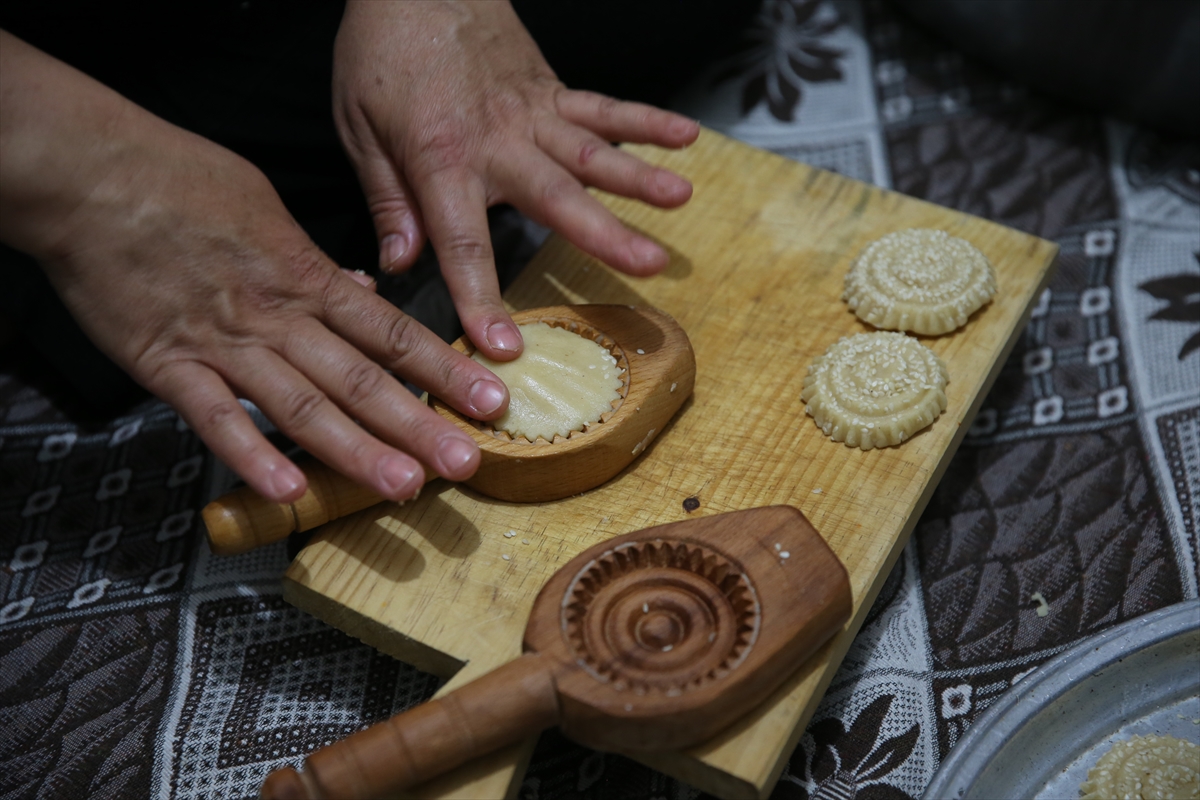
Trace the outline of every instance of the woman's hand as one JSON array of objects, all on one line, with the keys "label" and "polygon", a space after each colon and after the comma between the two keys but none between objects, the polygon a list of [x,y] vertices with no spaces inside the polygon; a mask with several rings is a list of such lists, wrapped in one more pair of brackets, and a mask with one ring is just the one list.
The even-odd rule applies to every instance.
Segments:
[{"label": "woman's hand", "polygon": [[416,399],[385,368],[430,390],[464,413],[480,419],[496,418],[507,406],[507,389],[489,371],[462,355],[333,264],[295,224],[265,177],[248,162],[211,142],[163,122],[75,70],[0,31],[0,94],[6,111],[0,123],[0,238],[38,258],[73,315],[97,345],[150,391],[174,406],[212,451],[264,496],[283,503],[297,499],[305,490],[303,474],[259,433],[236,398],[250,398],[281,431],[332,467],[391,499],[408,499],[423,485],[422,461],[444,477],[460,481],[475,472],[480,456],[472,439]]},{"label": "woman's hand", "polygon": [[493,203],[509,202],[535,221],[554,229],[583,250],[629,275],[652,275],[665,267],[669,257],[657,244],[628,230],[583,188],[587,185],[663,207],[677,207],[691,197],[691,184],[671,172],[651,166],[608,145],[613,140],[682,147],[697,139],[699,125],[677,114],[566,88],[558,81],[508,2],[381,3],[370,0],[349,0],[335,46],[334,115],[342,141],[358,173],[375,220],[383,269],[393,271],[411,267],[427,236],[432,243],[468,337],[487,355],[500,361],[515,358],[523,344],[501,302],[485,212]]}]

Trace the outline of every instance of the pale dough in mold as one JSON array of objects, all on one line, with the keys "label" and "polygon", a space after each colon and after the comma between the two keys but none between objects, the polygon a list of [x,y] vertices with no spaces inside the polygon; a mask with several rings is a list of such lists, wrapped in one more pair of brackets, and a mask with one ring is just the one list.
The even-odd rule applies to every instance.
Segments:
[{"label": "pale dough in mold", "polygon": [[498,431],[506,431],[513,439],[524,438],[533,443],[539,438],[551,443],[556,435],[565,437],[601,420],[601,415],[612,410],[614,401],[620,400],[623,380],[615,357],[603,346],[567,330],[539,322],[520,326],[525,345],[522,355],[510,362],[494,362],[477,352],[471,357],[486,366],[507,385],[510,396],[509,406],[504,415],[490,424]]}]

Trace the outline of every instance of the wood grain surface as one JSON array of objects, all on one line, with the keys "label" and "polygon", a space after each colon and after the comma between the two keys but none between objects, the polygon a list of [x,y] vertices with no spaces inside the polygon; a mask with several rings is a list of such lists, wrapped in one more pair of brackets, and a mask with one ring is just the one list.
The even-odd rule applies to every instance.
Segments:
[{"label": "wood grain surface", "polygon": [[[695,183],[695,197],[679,211],[661,211],[619,198],[600,197],[623,221],[661,243],[673,256],[665,273],[651,279],[627,279],[553,236],[505,295],[514,310],[567,303],[651,304],[671,314],[690,336],[698,369],[693,397],[639,459],[608,483],[582,495],[546,504],[505,504],[439,481],[429,485],[418,502],[400,507],[384,504],[325,526],[299,555],[285,576],[285,596],[296,605],[400,659],[450,678],[443,693],[519,656],[521,638],[534,598],[551,575],[578,552],[608,537],[693,516],[783,503],[801,509],[841,559],[850,574],[855,609],[850,623],[760,706],[707,744],[681,752],[642,757],[646,763],[721,797],[763,797],[770,791],[1017,336],[1047,281],[1056,245],[980,219],[803,165],[706,131],[692,147],[678,153],[631,146],[631,152],[683,174]],[[868,330],[840,300],[845,272],[862,246],[889,232],[910,227],[937,227],[976,244],[996,267],[999,295],[958,332],[923,340],[949,365],[948,407],[941,417],[902,446],[864,452],[828,440],[805,414],[799,394],[808,363],[839,337]],[[513,797],[533,741],[468,764],[420,791],[423,797]],[[697,498],[697,510],[684,511],[687,498]]]},{"label": "wood grain surface", "polygon": [[851,617],[852,599],[847,571],[803,514],[792,506],[768,506],[666,523],[596,543],[559,569],[536,597],[524,638],[524,655],[449,693],[414,707],[307,755],[301,772],[290,766],[271,772],[260,791],[261,800],[371,800],[396,794],[497,749],[557,725],[571,738],[598,749],[625,752],[678,750],[709,739],[771,694],[803,660],[838,632]]}]

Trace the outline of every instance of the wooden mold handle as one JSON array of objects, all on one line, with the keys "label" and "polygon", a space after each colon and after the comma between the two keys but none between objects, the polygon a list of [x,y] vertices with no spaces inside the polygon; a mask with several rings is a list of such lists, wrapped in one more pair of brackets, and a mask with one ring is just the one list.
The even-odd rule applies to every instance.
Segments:
[{"label": "wooden mold handle", "polygon": [[308,755],[303,773],[289,767],[272,772],[261,787],[260,798],[267,800],[353,800],[389,796],[424,782],[459,765],[560,723],[560,709],[550,660],[530,652],[441,698],[432,700]]},{"label": "wooden mold handle", "polygon": [[[266,499],[247,486],[225,495],[204,506],[202,517],[207,529],[210,546],[214,553],[225,555],[237,554],[284,539],[293,532],[309,530],[330,521],[382,502],[384,498],[319,462],[310,461],[299,465],[307,480],[308,487],[304,495],[292,504],[278,504]],[[438,476],[426,469],[427,481]]]}]

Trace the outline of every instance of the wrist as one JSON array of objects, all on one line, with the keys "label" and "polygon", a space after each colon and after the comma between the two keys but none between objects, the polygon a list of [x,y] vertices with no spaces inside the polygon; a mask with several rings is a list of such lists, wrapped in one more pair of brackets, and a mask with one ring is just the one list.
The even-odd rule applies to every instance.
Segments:
[{"label": "wrist", "polygon": [[0,240],[43,261],[54,259],[73,226],[71,221],[90,204],[114,191],[114,177],[122,164],[133,164],[134,154],[154,124],[171,127],[93,79],[0,30],[0,92],[6,109],[0,124]]}]

